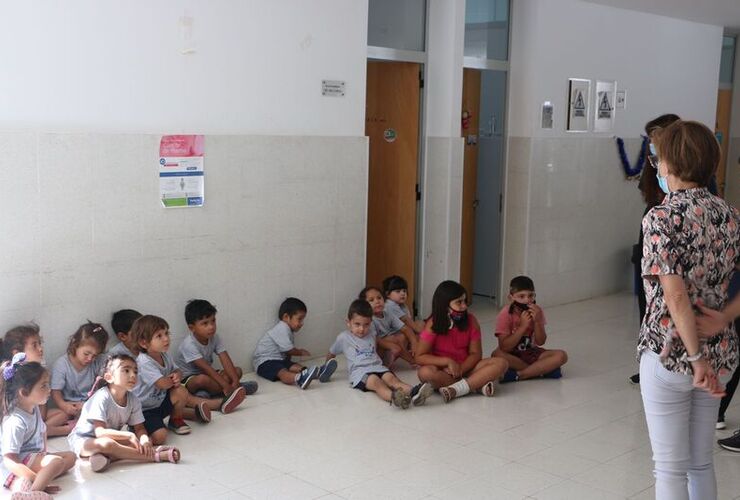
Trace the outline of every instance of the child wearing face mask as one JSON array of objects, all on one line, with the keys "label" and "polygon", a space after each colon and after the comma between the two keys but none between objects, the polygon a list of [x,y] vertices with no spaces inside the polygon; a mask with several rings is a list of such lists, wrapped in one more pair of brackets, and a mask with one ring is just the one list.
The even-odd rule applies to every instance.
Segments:
[{"label": "child wearing face mask", "polygon": [[567,353],[562,350],[547,350],[541,347],[547,340],[545,329],[546,321],[543,311],[535,302],[535,290],[533,280],[526,276],[517,276],[510,281],[509,303],[501,310],[497,317],[495,331],[499,346],[491,355],[508,361],[509,368],[501,382],[510,382],[539,377],[558,379],[562,376],[561,366],[567,362]]},{"label": "child wearing face mask", "polygon": [[494,395],[495,384],[508,367],[506,360],[499,358],[482,358],[482,351],[480,326],[476,318],[467,311],[467,292],[463,286],[453,281],[443,281],[435,290],[432,301],[432,313],[420,335],[415,360],[420,366],[418,373],[419,381],[428,382],[438,389],[445,403],[472,392],[479,392],[489,397]]}]

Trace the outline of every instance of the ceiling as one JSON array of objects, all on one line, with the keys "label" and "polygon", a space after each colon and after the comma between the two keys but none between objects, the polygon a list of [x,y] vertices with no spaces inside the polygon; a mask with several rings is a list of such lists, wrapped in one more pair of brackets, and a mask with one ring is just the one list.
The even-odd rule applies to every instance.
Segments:
[{"label": "ceiling", "polygon": [[682,19],[703,23],[723,26],[729,31],[740,32],[740,0],[584,0],[588,2],[604,5]]}]

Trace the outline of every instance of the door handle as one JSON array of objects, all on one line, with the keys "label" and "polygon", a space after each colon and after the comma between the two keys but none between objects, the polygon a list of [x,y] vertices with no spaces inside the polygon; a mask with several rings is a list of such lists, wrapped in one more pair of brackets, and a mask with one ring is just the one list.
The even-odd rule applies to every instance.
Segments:
[{"label": "door handle", "polygon": [[479,205],[479,203],[480,203],[478,199],[475,199],[473,202],[473,209],[477,209]]}]

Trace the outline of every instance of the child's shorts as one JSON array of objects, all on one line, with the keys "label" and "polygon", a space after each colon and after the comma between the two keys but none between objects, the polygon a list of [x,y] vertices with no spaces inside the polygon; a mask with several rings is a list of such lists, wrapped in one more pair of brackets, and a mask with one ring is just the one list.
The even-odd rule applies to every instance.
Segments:
[{"label": "child's shorts", "polygon": [[296,364],[289,359],[285,359],[283,360],[271,360],[265,361],[258,366],[257,371],[258,375],[271,381],[275,381],[279,380],[278,373],[284,369],[289,370],[291,366]]},{"label": "child's shorts", "polygon": [[144,424],[146,430],[149,435],[160,429],[166,428],[164,421],[164,419],[171,415],[173,407],[170,396],[170,391],[168,391],[163,401],[159,407],[146,410],[143,411],[143,415],[145,419]]},{"label": "child's shorts", "polygon": [[534,346],[536,347],[531,347],[523,351],[515,351],[511,353],[519,358],[527,364],[530,365],[537,361],[541,355],[541,354],[545,352],[545,349]]},{"label": "child's shorts", "polygon": [[[15,481],[22,481],[25,479],[21,476],[17,476],[13,473],[9,473],[4,482],[4,487],[11,490]],[[38,457],[43,457],[47,453],[42,451],[43,452],[33,452],[28,454],[22,461],[23,464],[27,466],[32,463]],[[30,480],[29,483],[30,486]]]},{"label": "child's shorts", "polygon": [[361,381],[356,384],[353,388],[360,390],[363,392],[368,392],[366,385],[368,379],[370,375],[375,375],[382,379],[382,376],[387,373],[393,373],[391,370],[385,370],[387,371],[370,372],[366,374],[362,377]]}]

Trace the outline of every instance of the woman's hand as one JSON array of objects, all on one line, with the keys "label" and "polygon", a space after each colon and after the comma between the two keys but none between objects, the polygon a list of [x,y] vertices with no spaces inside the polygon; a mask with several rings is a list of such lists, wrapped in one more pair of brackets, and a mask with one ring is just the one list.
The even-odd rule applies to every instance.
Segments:
[{"label": "woman's hand", "polygon": [[707,391],[712,397],[719,398],[723,397],[725,394],[724,388],[719,382],[717,375],[704,358],[703,358],[691,363],[693,371],[693,383],[694,387]]},{"label": "woman's hand", "polygon": [[703,315],[697,317],[696,321],[697,325],[697,331],[700,337],[709,338],[715,335],[727,327],[730,321],[723,312],[712,309],[698,303],[698,307]]}]

